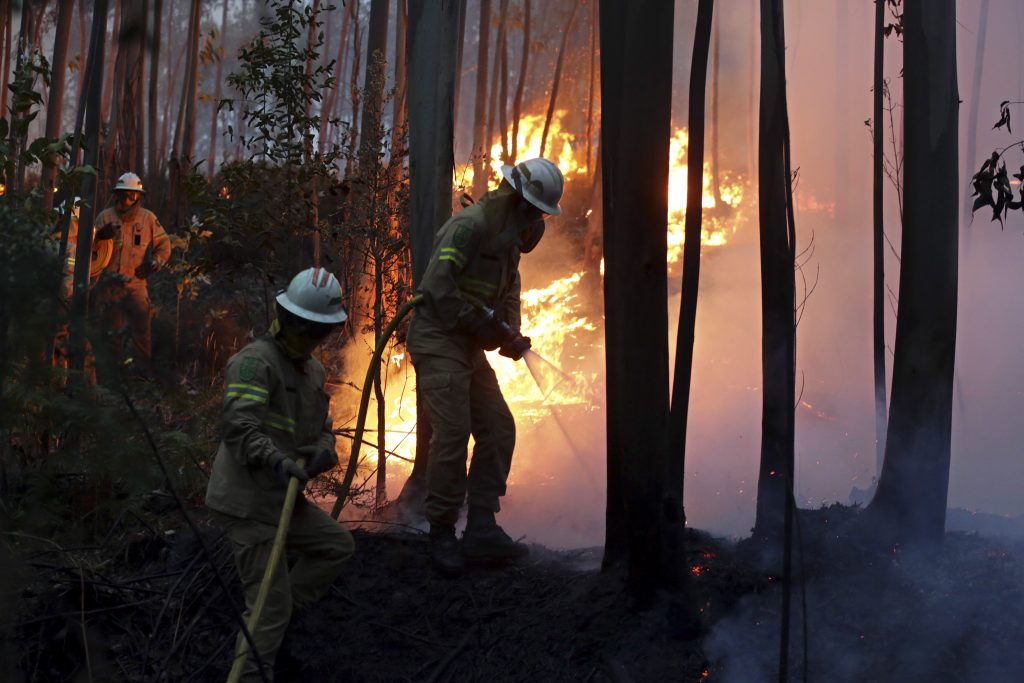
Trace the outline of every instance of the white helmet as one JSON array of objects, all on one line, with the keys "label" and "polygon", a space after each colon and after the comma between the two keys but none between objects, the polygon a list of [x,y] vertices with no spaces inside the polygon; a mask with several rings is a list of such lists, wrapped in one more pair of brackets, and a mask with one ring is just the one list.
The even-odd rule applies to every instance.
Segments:
[{"label": "white helmet", "polygon": [[287,289],[278,294],[275,301],[285,309],[300,318],[313,322],[338,324],[347,320],[348,316],[342,304],[342,291],[340,283],[332,273],[323,268],[308,268],[296,275],[291,281]]},{"label": "white helmet", "polygon": [[116,185],[114,186],[113,191],[124,190],[145,193],[142,182],[139,176],[131,172],[126,172],[119,177]]},{"label": "white helmet", "polygon": [[563,192],[564,182],[562,173],[554,163],[544,158],[536,158],[520,162],[516,166],[502,165],[501,170],[502,176],[520,195],[537,208],[550,215],[560,215],[560,209],[558,205]]}]

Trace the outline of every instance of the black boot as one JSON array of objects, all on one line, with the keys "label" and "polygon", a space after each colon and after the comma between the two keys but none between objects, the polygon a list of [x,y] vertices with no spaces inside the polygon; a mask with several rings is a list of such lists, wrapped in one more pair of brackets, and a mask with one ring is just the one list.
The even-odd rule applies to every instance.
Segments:
[{"label": "black boot", "polygon": [[454,525],[437,525],[431,524],[430,533],[430,556],[431,562],[437,571],[445,577],[454,577],[460,575],[464,570],[464,562],[461,550],[455,535]]},{"label": "black boot", "polygon": [[470,506],[466,529],[463,536],[463,554],[466,560],[477,562],[502,562],[518,560],[530,554],[526,544],[513,541],[496,522],[493,511],[475,506]]}]

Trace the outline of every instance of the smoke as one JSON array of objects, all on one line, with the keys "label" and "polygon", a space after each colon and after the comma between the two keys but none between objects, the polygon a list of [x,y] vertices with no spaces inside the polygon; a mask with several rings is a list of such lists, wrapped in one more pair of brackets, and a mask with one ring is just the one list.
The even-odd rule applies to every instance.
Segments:
[{"label": "smoke", "polygon": [[[862,681],[962,681],[966,683],[1019,680],[1024,668],[1024,658],[1017,647],[1024,604],[1020,597],[1020,573],[1006,570],[1019,562],[1021,548],[997,548],[972,536],[959,535],[947,540],[945,552],[938,556],[896,552],[870,560],[854,557],[859,549],[847,548],[845,569],[833,569],[831,575],[809,578],[806,589],[808,680],[825,680],[835,683]],[[717,679],[725,683],[774,680],[778,676],[780,588],[775,585],[771,590],[746,596],[732,614],[717,623],[703,645]],[[794,590],[790,659],[790,670],[795,680],[803,678],[804,637],[799,590]]]}]

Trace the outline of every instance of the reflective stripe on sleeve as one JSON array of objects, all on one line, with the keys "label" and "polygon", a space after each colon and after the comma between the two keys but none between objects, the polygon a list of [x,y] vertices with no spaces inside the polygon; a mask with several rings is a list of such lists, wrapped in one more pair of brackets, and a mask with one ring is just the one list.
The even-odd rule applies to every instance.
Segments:
[{"label": "reflective stripe on sleeve", "polygon": [[290,433],[294,433],[295,429],[295,420],[282,414],[273,411],[269,411],[265,424],[268,426]]},{"label": "reflective stripe on sleeve", "polygon": [[466,257],[459,249],[452,247],[441,247],[440,252],[439,261],[451,261],[460,267],[464,267],[466,263]]},{"label": "reflective stripe on sleeve", "polygon": [[241,398],[258,402],[265,403],[268,401],[269,391],[265,388],[255,385],[239,383],[232,383],[227,386],[226,398]]}]

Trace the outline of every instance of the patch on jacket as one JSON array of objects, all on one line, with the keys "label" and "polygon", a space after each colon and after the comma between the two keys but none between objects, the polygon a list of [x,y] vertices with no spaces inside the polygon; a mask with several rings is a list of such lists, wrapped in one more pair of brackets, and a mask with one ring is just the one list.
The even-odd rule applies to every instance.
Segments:
[{"label": "patch on jacket", "polygon": [[456,227],[455,231],[452,238],[453,245],[458,248],[463,248],[468,245],[472,234],[472,228],[467,225],[463,224]]},{"label": "patch on jacket", "polygon": [[247,357],[242,360],[239,370],[239,378],[243,381],[250,381],[255,378],[259,363],[258,359],[255,357]]}]

